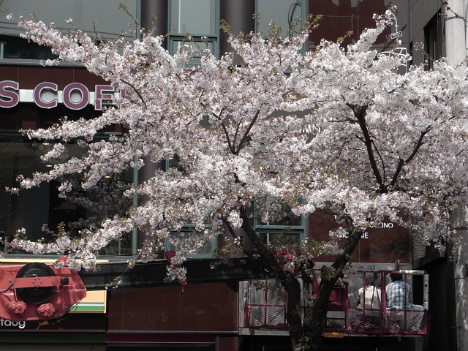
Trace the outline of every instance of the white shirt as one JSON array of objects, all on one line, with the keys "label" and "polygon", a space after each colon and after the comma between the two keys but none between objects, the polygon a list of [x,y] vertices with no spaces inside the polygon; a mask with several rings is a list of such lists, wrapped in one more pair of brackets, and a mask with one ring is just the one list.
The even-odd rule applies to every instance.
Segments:
[{"label": "white shirt", "polygon": [[[380,309],[381,293],[380,289],[379,289],[374,286],[367,286],[365,289],[365,303],[364,308],[367,309]],[[362,308],[362,302],[364,299],[364,288],[360,288],[359,291],[359,301],[358,308]]]}]

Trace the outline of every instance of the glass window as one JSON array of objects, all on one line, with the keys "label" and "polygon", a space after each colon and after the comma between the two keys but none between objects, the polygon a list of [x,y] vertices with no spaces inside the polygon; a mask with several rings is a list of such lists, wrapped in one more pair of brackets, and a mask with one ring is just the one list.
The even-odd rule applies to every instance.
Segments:
[{"label": "glass window", "polygon": [[189,45],[193,54],[193,58],[188,65],[195,65],[200,63],[200,55],[201,51],[208,49],[215,55],[217,55],[217,42],[219,30],[218,0],[172,0],[170,8],[169,35],[169,50],[173,55],[183,45]]},{"label": "glass window", "polygon": [[[139,9],[140,0],[82,0],[78,1],[74,0],[4,0],[1,8],[5,9],[6,13],[11,13],[16,19],[23,15],[26,19],[31,18],[31,14],[34,14],[36,18],[48,24],[54,22],[57,28],[62,30],[66,30],[70,28],[70,24],[66,23],[67,19],[72,19],[72,25],[75,27],[91,34],[98,32],[108,37],[114,37],[129,31],[129,24],[133,23],[132,16],[137,17]],[[2,24],[0,28],[0,34],[18,35],[20,30],[14,21],[1,20]],[[121,2],[126,7],[126,11],[119,7]]]},{"label": "glass window", "polygon": [[305,229],[305,219],[303,216],[295,215],[291,210],[289,205],[282,203],[278,203],[268,198],[256,200],[254,208],[254,222],[255,230],[263,241],[268,245],[278,246],[282,244],[290,246],[299,246],[301,241],[304,237]]},{"label": "glass window", "polygon": [[[124,215],[132,203],[132,199],[123,196],[123,193],[133,181],[133,170],[129,169],[125,172],[102,179],[97,185],[85,192],[77,190],[68,194],[67,198],[60,198],[58,189],[59,181],[44,183],[39,187],[20,191],[20,195],[13,195],[5,191],[5,187],[17,187],[16,177],[21,174],[28,178],[35,172],[46,172],[53,167],[53,163],[41,161],[40,156],[52,148],[51,144],[31,141],[19,136],[2,136],[0,140],[0,214],[0,235],[10,241],[17,229],[25,228],[27,239],[35,241],[42,239],[46,242],[52,241],[58,228],[62,226],[70,237],[79,235],[81,229],[94,225],[99,226],[102,220],[119,214]],[[132,232],[117,242],[111,243],[108,247],[102,250],[101,254],[112,255],[132,255]],[[73,157],[80,157],[86,151],[76,144],[66,144],[66,155],[60,162]],[[69,182],[79,184],[81,175],[74,175],[66,178]],[[14,255],[27,252],[14,251]]]},{"label": "glass window", "polygon": [[303,225],[301,216],[296,215],[291,211],[291,207],[287,204],[283,203],[279,203],[270,197],[266,197],[261,199],[257,199],[255,203],[255,225],[260,226],[267,226],[294,227],[300,227]]},{"label": "glass window", "polygon": [[262,241],[267,245],[271,245],[275,247],[283,246],[284,245],[290,247],[299,247],[303,232],[299,230],[289,230],[285,229],[284,232],[280,231],[267,230],[266,232],[261,229],[259,231],[259,235]]},{"label": "glass window", "polygon": [[259,20],[257,26],[257,31],[260,31],[266,34],[269,33],[271,24],[277,25],[281,27],[281,36],[289,35],[290,31],[296,31],[300,32],[300,28],[304,24],[303,17],[303,12],[304,4],[302,0],[257,0],[257,6],[256,13],[259,14]]},{"label": "glass window", "polygon": [[[73,27],[84,31],[91,35],[98,33],[108,38],[114,38],[121,35],[133,37],[130,26],[134,25],[134,19],[139,17],[140,0],[134,0],[82,0],[78,1],[72,0],[3,0],[1,8],[10,13],[17,19],[22,16],[27,19],[32,18],[31,14],[46,24],[54,23],[57,29],[65,31]],[[5,59],[49,59],[54,57],[48,48],[38,46],[18,37],[22,29],[17,26],[16,21],[7,21],[4,14],[0,24],[0,58]],[[73,20],[72,25],[66,22],[69,17]],[[125,6],[125,10],[121,8],[120,3]]]},{"label": "glass window", "polygon": [[426,69],[432,69],[434,61],[439,59],[442,55],[442,40],[443,36],[442,31],[443,26],[441,22],[442,15],[439,9],[439,11],[427,24],[424,28],[425,50],[427,64]]},{"label": "glass window", "polygon": [[25,39],[21,38],[18,36],[4,35],[0,35],[0,59],[30,59],[41,60],[54,59],[57,57],[52,54],[50,48],[44,46],[40,46],[32,42],[29,42]]},{"label": "glass window", "polygon": [[216,11],[215,0],[172,0],[171,13],[171,25],[170,32],[181,34],[188,33],[192,35],[216,35],[218,23],[216,20]]},{"label": "glass window", "polygon": [[171,42],[172,48],[172,52],[177,52],[180,48],[184,44],[189,46],[193,58],[189,61],[189,65],[194,65],[199,64],[201,58],[201,54],[204,50],[208,49],[212,52],[214,52],[215,42],[213,41],[202,41],[197,39],[193,39],[193,41],[185,42],[181,40],[172,40]]},{"label": "glass window", "polygon": [[198,232],[194,230],[192,226],[187,225],[180,231],[171,233],[171,234],[165,246],[166,251],[173,251],[177,252],[183,248],[187,248],[194,251],[192,257],[211,257],[216,247],[216,241],[214,238],[208,239],[203,234]]}]

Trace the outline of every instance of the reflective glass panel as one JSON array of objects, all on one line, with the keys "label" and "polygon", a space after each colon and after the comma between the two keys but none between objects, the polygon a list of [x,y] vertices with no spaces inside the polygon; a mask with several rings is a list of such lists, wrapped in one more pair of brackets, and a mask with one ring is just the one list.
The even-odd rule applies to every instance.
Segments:
[{"label": "reflective glass panel", "polygon": [[215,35],[217,31],[215,0],[173,0],[171,10],[171,27],[170,29],[171,33],[177,33],[181,34],[188,33],[192,35]]}]

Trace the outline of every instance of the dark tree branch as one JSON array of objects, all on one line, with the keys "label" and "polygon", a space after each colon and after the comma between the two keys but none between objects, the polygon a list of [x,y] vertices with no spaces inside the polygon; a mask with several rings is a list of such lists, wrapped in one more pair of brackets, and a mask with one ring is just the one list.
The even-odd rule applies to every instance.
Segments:
[{"label": "dark tree branch", "polygon": [[383,180],[377,165],[373,149],[373,142],[368,129],[366,121],[366,115],[368,106],[358,106],[347,104],[347,106],[351,108],[359,124],[364,137],[364,141],[367,151],[369,159],[374,175],[379,186],[381,192],[386,192],[386,189],[383,183]]},{"label": "dark tree branch", "polygon": [[380,161],[382,166],[383,175],[383,179],[386,179],[386,169],[384,160],[381,154],[374,141],[372,141],[372,143]]},{"label": "dark tree branch", "polygon": [[221,125],[223,129],[224,135],[225,133],[226,140],[228,144],[229,149],[234,155],[235,153],[235,146],[232,142],[225,124],[223,123],[225,122],[221,122]]},{"label": "dark tree branch", "polygon": [[404,166],[404,165],[409,163],[413,160],[424,143],[423,141],[425,136],[431,131],[432,127],[428,126],[425,130],[421,132],[419,137],[412,152],[409,157],[405,160],[404,161],[401,157],[399,160],[397,168],[393,176],[390,186],[395,186],[395,185],[398,180],[398,178]]},{"label": "dark tree branch", "polygon": [[122,82],[130,86],[138,96],[143,103],[146,109],[147,106],[146,103],[144,99],[140,93],[136,88],[136,87],[129,82],[125,81],[126,80],[121,79]]},{"label": "dark tree branch", "polygon": [[256,122],[260,114],[260,111],[257,111],[255,115],[250,123],[243,136],[235,152],[235,154],[237,154],[241,151],[244,146],[245,142],[246,142],[249,135],[251,129],[252,129]]}]

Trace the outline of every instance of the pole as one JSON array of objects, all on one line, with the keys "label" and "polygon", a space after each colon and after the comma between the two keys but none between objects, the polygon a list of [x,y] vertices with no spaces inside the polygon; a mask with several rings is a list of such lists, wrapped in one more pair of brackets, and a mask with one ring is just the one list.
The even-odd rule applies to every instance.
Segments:
[{"label": "pole", "polygon": [[464,0],[448,0],[446,3],[445,17],[446,47],[446,51],[447,63],[456,70],[457,74],[462,75],[466,66],[466,58],[467,54],[466,49],[465,13],[465,9]]}]

